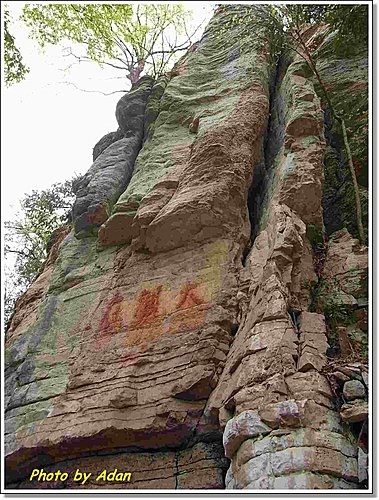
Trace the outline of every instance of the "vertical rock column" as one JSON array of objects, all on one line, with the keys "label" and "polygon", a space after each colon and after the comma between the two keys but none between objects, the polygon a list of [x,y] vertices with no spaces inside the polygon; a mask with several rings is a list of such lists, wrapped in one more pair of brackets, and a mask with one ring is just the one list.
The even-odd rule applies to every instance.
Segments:
[{"label": "vertical rock column", "polygon": [[94,163],[80,181],[77,191],[77,197],[73,207],[73,214],[75,234],[78,239],[97,234],[98,228],[108,217],[114,204],[129,182],[132,176],[135,161],[142,146],[144,134],[145,111],[154,81],[151,77],[145,76],[140,79],[127,94],[122,97],[117,105],[116,116],[119,127],[118,131],[105,135],[94,147]]},{"label": "vertical rock column", "polygon": [[209,401],[210,409],[218,411],[221,426],[225,426],[223,439],[226,456],[232,460],[226,478],[226,489],[302,489],[355,488],[357,480],[357,449],[335,409],[334,395],[322,370],[326,363],[327,336],[323,314],[310,312],[310,289],[317,280],[313,267],[312,248],[307,234],[323,225],[321,204],[323,173],[322,161],[324,149],[322,113],[319,101],[310,82],[303,73],[301,61],[295,61],[289,67],[279,89],[279,97],[284,103],[283,123],[284,131],[283,143],[270,168],[267,185],[268,193],[262,205],[258,234],[241,273],[239,297],[241,323],[233,343],[221,378]]},{"label": "vertical rock column", "polygon": [[250,184],[254,166],[259,162],[262,152],[263,138],[268,116],[268,83],[271,79],[272,67],[268,43],[269,36],[265,22],[266,11],[255,7],[234,5],[218,10],[199,44],[186,57],[167,86],[159,104],[159,114],[154,125],[154,133],[139,155],[131,181],[114,206],[111,214],[99,230],[99,241],[102,246],[130,243],[133,249],[144,249],[154,254],[201,241],[227,237],[244,247],[249,237],[249,226],[246,207],[247,190]]}]

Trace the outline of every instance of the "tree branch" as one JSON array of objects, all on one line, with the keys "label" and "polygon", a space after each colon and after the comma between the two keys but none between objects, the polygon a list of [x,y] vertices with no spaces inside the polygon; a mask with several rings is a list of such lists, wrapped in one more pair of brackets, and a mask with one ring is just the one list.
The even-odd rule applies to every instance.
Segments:
[{"label": "tree branch", "polygon": [[125,71],[127,68],[116,65],[106,61],[100,61],[102,62],[95,61],[92,59],[86,56],[79,56],[73,53],[70,47],[69,49],[68,47],[69,51],[67,54],[64,54],[64,57],[72,56],[78,60],[80,64],[80,62],[89,62],[93,63],[104,64],[112,67],[116,69],[119,69]]},{"label": "tree branch", "polygon": [[78,90],[88,93],[99,93],[105,96],[108,96],[117,93],[124,93],[129,91],[127,90],[120,90],[114,91],[107,93],[101,91],[95,90],[90,90],[82,89],[72,82],[69,82],[65,81],[63,82],[56,82],[59,84],[71,85],[72,86]]},{"label": "tree branch", "polygon": [[177,52],[180,51],[188,50],[191,46],[193,44],[190,44],[182,48],[177,47],[171,50],[161,50],[155,51],[149,54],[151,56],[159,54],[172,54]]}]

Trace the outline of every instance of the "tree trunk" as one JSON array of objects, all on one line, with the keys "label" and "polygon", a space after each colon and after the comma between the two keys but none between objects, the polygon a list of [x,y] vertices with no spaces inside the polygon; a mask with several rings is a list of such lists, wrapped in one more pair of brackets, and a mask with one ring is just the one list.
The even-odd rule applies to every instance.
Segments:
[{"label": "tree trunk", "polygon": [[357,222],[360,242],[364,244],[364,231],[362,221],[362,215],[360,198],[359,193],[359,189],[353,162],[350,148],[347,135],[345,123],[344,119],[338,116],[337,120],[340,124],[342,129],[344,142],[345,147],[348,159],[349,168],[351,173],[353,184],[355,196],[356,209],[357,215]]},{"label": "tree trunk", "polygon": [[129,73],[126,77],[131,81],[132,85],[136,83],[140,78],[145,66],[145,60],[142,59],[138,61],[137,66],[130,68]]},{"label": "tree trunk", "polygon": [[131,81],[132,85],[136,83],[139,79],[140,78],[140,74],[141,72],[137,69],[139,68],[132,68],[127,76],[127,78]]}]

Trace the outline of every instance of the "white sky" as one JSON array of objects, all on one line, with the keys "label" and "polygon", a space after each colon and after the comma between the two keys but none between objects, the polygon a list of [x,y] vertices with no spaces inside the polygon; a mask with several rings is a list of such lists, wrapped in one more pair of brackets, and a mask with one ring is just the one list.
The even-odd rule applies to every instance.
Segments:
[{"label": "white sky", "polygon": [[[65,57],[63,49],[68,43],[57,46],[48,46],[43,53],[34,41],[28,39],[28,29],[19,21],[12,26],[11,31],[15,38],[24,60],[30,71],[23,82],[13,84],[10,88],[2,87],[2,190],[3,220],[9,220],[19,209],[18,201],[27,193],[48,187],[55,182],[61,182],[77,174],[84,174],[92,164],[92,148],[103,135],[117,129],[115,114],[116,103],[122,97],[123,92],[105,96],[100,93],[89,93],[78,90],[74,86],[88,90],[97,90],[105,93],[120,89],[128,89],[129,83],[120,71],[107,67],[101,69],[99,65],[91,62],[77,63],[65,72],[73,59]],[[212,3],[182,2],[193,11],[193,25],[197,26],[204,18],[209,19],[212,14]],[[25,2],[6,2],[14,18],[20,13]],[[72,52],[81,53],[80,48]],[[198,39],[202,31],[198,31]]]}]

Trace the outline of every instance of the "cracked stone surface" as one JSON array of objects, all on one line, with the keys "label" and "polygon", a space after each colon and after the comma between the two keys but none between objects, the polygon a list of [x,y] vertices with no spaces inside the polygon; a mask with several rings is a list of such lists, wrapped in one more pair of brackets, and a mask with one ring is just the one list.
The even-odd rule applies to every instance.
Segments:
[{"label": "cracked stone surface", "polygon": [[[94,147],[94,163],[78,186],[73,229],[65,227],[54,236],[49,256],[40,275],[19,300],[6,336],[5,411],[6,478],[9,488],[61,488],[63,484],[42,485],[28,480],[31,469],[43,467],[46,472],[78,468],[93,473],[87,487],[97,489],[358,489],[367,482],[367,457],[351,424],[367,424],[367,363],[332,362],[328,354],[332,339],[341,339],[341,351],[350,356],[363,347],[367,329],[367,249],[342,228],[329,238],[320,268],[315,242],[310,235],[323,232],[324,155],[326,148],[323,105],[299,56],[273,64],[267,28],[261,21],[267,7],[234,4],[219,6],[201,40],[165,75],[156,81],[144,76],[117,104],[118,131],[105,135]],[[132,482],[101,484],[94,479],[104,468],[132,471]],[[330,316],[337,295],[339,307],[353,315],[354,325],[338,323],[332,333]],[[224,31],[224,25],[242,17],[254,39],[241,37],[240,23]],[[316,32],[306,36],[312,50],[321,43]],[[62,487],[84,488],[71,480]],[[337,392],[349,399],[341,407]]]}]

